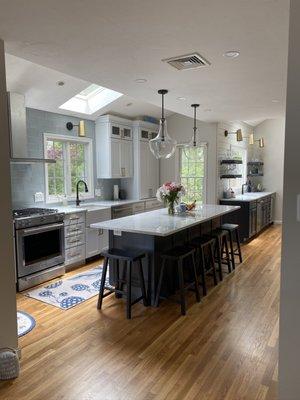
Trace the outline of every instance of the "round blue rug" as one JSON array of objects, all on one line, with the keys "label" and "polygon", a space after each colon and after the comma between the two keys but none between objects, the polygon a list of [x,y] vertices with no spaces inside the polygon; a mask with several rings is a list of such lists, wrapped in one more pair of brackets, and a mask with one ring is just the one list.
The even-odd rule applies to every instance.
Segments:
[{"label": "round blue rug", "polygon": [[28,333],[35,327],[36,323],[35,319],[30,315],[27,313],[23,311],[17,311],[17,319],[18,333],[18,337],[20,337],[25,335]]}]

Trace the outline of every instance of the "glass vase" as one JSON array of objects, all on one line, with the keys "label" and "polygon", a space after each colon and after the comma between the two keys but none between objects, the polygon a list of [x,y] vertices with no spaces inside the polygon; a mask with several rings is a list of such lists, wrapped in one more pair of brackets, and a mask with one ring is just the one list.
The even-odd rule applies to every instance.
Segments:
[{"label": "glass vase", "polygon": [[174,215],[175,213],[175,203],[173,202],[169,202],[168,205],[168,214],[170,215]]}]

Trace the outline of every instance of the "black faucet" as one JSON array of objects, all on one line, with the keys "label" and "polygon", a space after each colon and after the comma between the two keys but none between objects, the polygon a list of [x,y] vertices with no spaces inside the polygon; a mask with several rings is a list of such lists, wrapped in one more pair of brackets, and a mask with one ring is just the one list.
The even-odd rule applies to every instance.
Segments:
[{"label": "black faucet", "polygon": [[79,198],[79,184],[82,183],[83,183],[85,187],[85,191],[87,194],[88,190],[88,187],[85,181],[81,180],[79,180],[76,185],[76,206],[79,206],[81,201]]},{"label": "black faucet", "polygon": [[242,196],[244,193],[244,186],[248,186],[248,183],[244,183],[246,184],[242,184]]}]

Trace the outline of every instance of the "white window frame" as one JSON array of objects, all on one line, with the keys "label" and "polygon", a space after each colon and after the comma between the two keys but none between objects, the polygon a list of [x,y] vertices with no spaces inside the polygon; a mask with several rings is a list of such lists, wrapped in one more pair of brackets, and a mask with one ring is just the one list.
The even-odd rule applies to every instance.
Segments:
[{"label": "white window frame", "polygon": [[[204,149],[204,169],[203,190],[203,204],[207,204],[207,174],[208,164],[207,160],[208,146],[207,142],[201,142],[198,147],[203,147]],[[176,146],[175,157],[175,172],[176,180],[177,182],[181,182],[180,170],[181,162],[181,152],[183,148],[187,143],[181,143]]]},{"label": "white window frame", "polygon": [[[44,133],[44,156],[47,157],[47,148],[46,144],[48,140],[67,142],[79,143],[87,145],[86,151],[87,157],[87,161],[86,165],[88,178],[86,183],[89,191],[86,193],[80,193],[80,197],[83,199],[90,199],[94,198],[94,187],[93,164],[93,140],[90,138],[72,137],[74,136],[63,135],[48,133]],[[64,166],[65,172],[65,183],[67,194],[67,200],[76,200],[76,195],[70,195],[70,186],[71,182],[66,178],[70,176],[70,155],[68,147],[67,150],[67,160]],[[46,203],[55,203],[63,201],[61,195],[54,196],[49,194],[48,177],[48,166],[46,163],[45,168],[45,175]]]}]

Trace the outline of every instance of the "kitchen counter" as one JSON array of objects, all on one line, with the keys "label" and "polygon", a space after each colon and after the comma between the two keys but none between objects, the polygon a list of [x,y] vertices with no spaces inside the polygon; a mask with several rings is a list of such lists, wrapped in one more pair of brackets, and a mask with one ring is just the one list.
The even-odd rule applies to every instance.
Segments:
[{"label": "kitchen counter", "polygon": [[91,228],[115,231],[137,233],[156,236],[167,236],[213,219],[239,209],[239,206],[204,205],[189,213],[170,215],[169,216],[167,208],[146,212],[139,214],[93,224],[92,223]]},{"label": "kitchen counter", "polygon": [[234,198],[224,199],[226,198],[224,198],[219,201],[242,202],[249,202],[258,200],[271,195],[275,194],[275,192],[247,192],[247,193],[239,195],[235,195],[237,196]]}]

